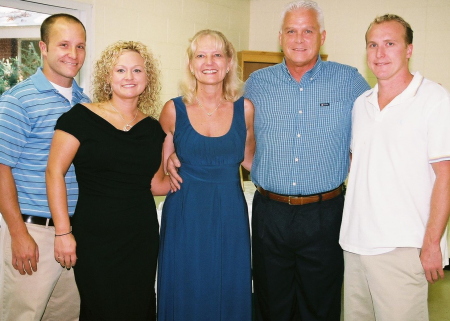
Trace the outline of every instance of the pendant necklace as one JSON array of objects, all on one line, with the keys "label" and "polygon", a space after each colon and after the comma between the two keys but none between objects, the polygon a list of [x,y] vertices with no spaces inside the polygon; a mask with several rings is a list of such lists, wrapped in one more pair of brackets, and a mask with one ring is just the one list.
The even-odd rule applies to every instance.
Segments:
[{"label": "pendant necklace", "polygon": [[127,123],[126,121],[123,117],[121,113],[114,107],[110,101],[108,101],[109,105],[118,113],[122,120],[126,123],[122,130],[126,132],[128,132],[132,127],[131,123],[133,123],[136,118],[137,117],[138,109],[137,109],[133,119],[131,121]]},{"label": "pendant necklace", "polygon": [[208,117],[209,116],[210,116],[216,112],[221,105],[223,101],[222,102],[222,98],[219,103],[212,112],[208,113],[201,103],[200,102],[197,96],[196,99],[196,100],[199,106],[204,110]]}]

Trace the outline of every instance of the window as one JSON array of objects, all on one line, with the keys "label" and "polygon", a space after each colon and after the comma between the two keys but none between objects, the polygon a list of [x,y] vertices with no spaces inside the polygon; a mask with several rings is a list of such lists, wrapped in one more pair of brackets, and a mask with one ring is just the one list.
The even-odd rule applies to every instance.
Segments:
[{"label": "window", "polygon": [[39,37],[34,37],[36,33],[39,34],[39,27],[41,22],[50,15],[18,9],[0,6],[0,28],[1,33],[0,44],[0,94],[1,94],[16,84],[32,75],[41,64],[41,57],[38,44],[39,42]]},{"label": "window", "polygon": [[[69,0],[62,1],[58,0],[38,0],[34,1],[14,0],[0,0],[0,94],[10,85],[27,78],[29,75],[34,73],[36,69],[40,64],[40,53],[38,45],[40,36],[39,31],[40,25],[45,18],[52,14],[59,13],[67,13],[77,17],[85,26],[88,35],[92,34],[92,6],[90,5]],[[93,41],[89,36],[87,39],[87,51],[85,63],[77,77],[77,81],[89,94],[89,80],[91,61],[90,54]],[[7,80],[8,84],[4,84]]]}]

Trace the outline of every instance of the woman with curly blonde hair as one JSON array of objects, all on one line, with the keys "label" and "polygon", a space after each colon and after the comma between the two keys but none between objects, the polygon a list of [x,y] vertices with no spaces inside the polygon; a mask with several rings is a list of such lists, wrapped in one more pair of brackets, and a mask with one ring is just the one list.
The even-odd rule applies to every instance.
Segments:
[{"label": "woman with curly blonde hair", "polygon": [[236,53],[233,46],[220,31],[202,30],[193,37],[187,50],[186,76],[182,86],[183,96],[166,102],[160,117],[161,126],[167,134],[164,144],[164,159],[176,151],[181,162],[179,174],[183,180],[181,190],[168,195],[164,203],[161,227],[161,245],[158,267],[158,321],[173,321],[194,320],[198,321],[221,320],[234,321],[251,320],[251,281],[249,224],[247,208],[239,178],[239,168],[241,164],[250,171],[254,151],[253,122],[253,104],[242,96],[241,82],[237,74]]},{"label": "woman with curly blonde hair", "polygon": [[[153,195],[165,195],[170,189],[168,178],[164,173],[162,163],[162,146],[165,134],[157,120],[152,117],[157,112],[159,92],[159,73],[154,57],[141,42],[121,42],[110,45],[102,54],[95,67],[94,86],[95,103],[89,104],[78,104],[59,118],[51,147],[47,170],[47,187],[49,204],[55,227],[55,258],[65,269],[73,266],[81,300],[80,320],[113,320],[146,321],[156,319],[154,285],[159,242],[158,222]],[[72,162],[75,167],[76,176],[79,186],[79,196],[71,228],[67,210],[67,192],[65,182],[65,174]],[[135,273],[138,265],[145,269],[143,273]]]},{"label": "woman with curly blonde hair", "polygon": [[133,51],[139,53],[144,60],[144,67],[147,80],[147,84],[144,91],[139,95],[138,104],[138,109],[143,113],[150,116],[155,116],[159,113],[160,103],[159,96],[161,88],[160,81],[160,73],[157,62],[151,52],[147,50],[146,46],[140,42],[132,41],[125,42],[120,41],[111,45],[104,50],[100,59],[95,63],[95,67],[92,86],[93,88],[93,100],[96,102],[104,102],[110,100],[112,96],[111,84],[110,81],[111,71],[118,57],[125,51]]}]

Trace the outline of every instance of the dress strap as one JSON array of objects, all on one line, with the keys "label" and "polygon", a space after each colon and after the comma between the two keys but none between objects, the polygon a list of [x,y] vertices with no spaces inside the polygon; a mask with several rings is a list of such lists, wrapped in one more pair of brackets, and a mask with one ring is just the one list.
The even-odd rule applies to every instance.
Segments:
[{"label": "dress strap", "polygon": [[240,97],[237,101],[234,102],[234,106],[233,125],[237,126],[237,128],[243,127],[246,128],[245,119],[244,101],[244,97]]}]

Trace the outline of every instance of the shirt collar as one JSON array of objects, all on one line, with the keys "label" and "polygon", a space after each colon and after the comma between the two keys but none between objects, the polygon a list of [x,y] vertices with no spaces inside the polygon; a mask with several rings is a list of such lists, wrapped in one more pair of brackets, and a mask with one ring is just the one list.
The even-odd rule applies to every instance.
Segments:
[{"label": "shirt collar", "polygon": [[[31,76],[33,83],[38,91],[42,92],[49,91],[56,91],[56,90],[53,86],[48,80],[45,76],[42,71],[42,67],[39,67],[34,75]],[[82,88],[78,86],[74,78],[72,85],[73,89],[73,92],[82,92],[83,90]]]},{"label": "shirt collar", "polygon": [[[424,78],[419,72],[412,73],[414,76],[412,80],[405,90],[393,99],[387,106],[391,105],[390,106],[403,103],[406,100],[415,96]],[[371,91],[370,89],[366,94],[367,99],[368,97],[368,102],[375,106],[379,105],[378,104],[378,82]]]},{"label": "shirt collar", "polygon": [[[320,54],[319,53],[316,63],[313,68],[305,73],[301,80],[302,81],[305,79],[312,80],[314,79],[321,69],[323,64]],[[292,77],[286,64],[285,57],[282,62],[283,72],[291,79],[295,81],[297,81]]]}]

